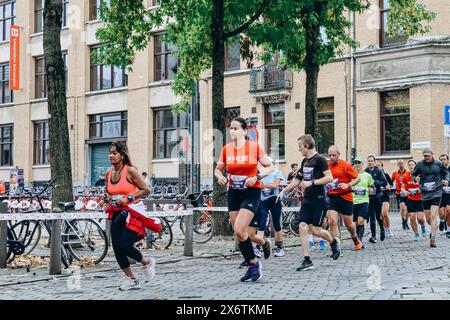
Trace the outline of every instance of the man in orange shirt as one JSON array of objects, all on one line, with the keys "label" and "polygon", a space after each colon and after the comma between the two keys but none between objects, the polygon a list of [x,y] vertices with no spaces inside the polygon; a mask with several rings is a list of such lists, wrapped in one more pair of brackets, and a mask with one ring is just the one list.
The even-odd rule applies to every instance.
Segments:
[{"label": "man in orange shirt", "polygon": [[353,168],[351,164],[339,158],[340,154],[338,147],[333,145],[329,147],[328,153],[330,160],[328,166],[334,179],[332,183],[326,185],[327,193],[329,201],[327,215],[331,236],[340,238],[338,223],[339,214],[343,216],[344,223],[348,230],[354,243],[356,250],[360,250],[363,246],[361,241],[357,237],[355,224],[353,221],[353,200],[352,187],[359,183],[360,179],[357,172]]},{"label": "man in orange shirt", "polygon": [[6,195],[6,187],[3,180],[0,180],[0,196],[2,196]]},{"label": "man in orange shirt", "polygon": [[409,230],[409,227],[407,223],[408,219],[407,212],[407,205],[406,207],[407,198],[405,194],[404,194],[402,190],[404,183],[405,178],[411,173],[406,170],[404,160],[400,159],[397,162],[398,170],[393,172],[391,178],[392,182],[395,183],[396,189],[397,202],[399,203],[401,218],[402,216],[402,222],[403,230]]}]

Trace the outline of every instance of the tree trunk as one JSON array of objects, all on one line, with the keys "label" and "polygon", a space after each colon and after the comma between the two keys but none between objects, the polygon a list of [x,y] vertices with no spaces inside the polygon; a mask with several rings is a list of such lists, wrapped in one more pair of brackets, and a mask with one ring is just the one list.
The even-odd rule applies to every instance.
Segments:
[{"label": "tree trunk", "polygon": [[[223,0],[213,0],[213,16],[211,32],[212,42],[212,109],[213,127],[216,133],[222,133],[221,135],[217,134],[213,137],[214,141],[214,169],[217,164],[217,156],[226,142],[224,107],[224,49],[224,4]],[[223,212],[214,212],[212,215],[214,223],[213,235],[228,235],[227,227],[228,215]],[[213,206],[227,206],[226,196],[226,187],[218,184],[215,178],[213,180]]]},{"label": "tree trunk", "polygon": [[45,67],[47,75],[48,91],[48,112],[50,116],[49,123],[50,158],[51,174],[51,178],[56,180],[57,187],[53,188],[52,199],[53,207],[57,207],[58,202],[65,201],[73,201],[72,188],[72,178],[71,165],[70,146],[67,117],[66,87],[65,82],[65,74],[60,42],[62,7],[62,0],[46,0],[44,10],[44,21],[43,40]]},{"label": "tree trunk", "polygon": [[318,137],[317,126],[316,128],[317,118],[317,90],[319,70],[319,66],[315,66],[309,67],[305,69],[306,75],[306,80],[305,113],[305,133],[311,134],[314,138],[315,136],[317,141],[321,139]]},{"label": "tree trunk", "polygon": [[320,33],[320,25],[308,25],[306,32],[307,51],[305,59],[306,84],[305,107],[305,133],[311,135],[316,138],[316,141],[320,141],[320,137],[316,137],[317,133],[316,122],[317,124],[317,100],[318,78],[320,66],[315,59],[319,49]]}]

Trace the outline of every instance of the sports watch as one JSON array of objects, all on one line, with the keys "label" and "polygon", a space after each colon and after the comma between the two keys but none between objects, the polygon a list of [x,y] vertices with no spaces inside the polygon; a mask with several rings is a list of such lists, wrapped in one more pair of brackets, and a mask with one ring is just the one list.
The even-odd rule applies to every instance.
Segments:
[{"label": "sports watch", "polygon": [[130,203],[131,203],[135,201],[135,197],[132,195],[128,195],[127,198]]}]

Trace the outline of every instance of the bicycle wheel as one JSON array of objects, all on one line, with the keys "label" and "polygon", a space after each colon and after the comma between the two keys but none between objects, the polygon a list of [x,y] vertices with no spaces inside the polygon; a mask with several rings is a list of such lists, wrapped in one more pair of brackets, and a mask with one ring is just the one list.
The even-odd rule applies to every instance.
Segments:
[{"label": "bicycle wheel", "polygon": [[161,217],[159,217],[160,222],[162,226],[162,230],[158,233],[153,232],[149,231],[147,234],[147,238],[150,243],[157,249],[161,250],[164,249],[168,249],[172,243],[173,237],[172,229],[169,223],[165,218]]},{"label": "bicycle wheel", "polygon": [[73,258],[79,261],[85,258],[91,258],[93,263],[97,264],[105,258],[108,250],[108,246],[106,234],[98,222],[91,219],[86,219],[82,220],[76,220],[66,221],[63,236],[63,243],[66,247]]},{"label": "bicycle wheel", "polygon": [[15,256],[15,255],[10,246],[11,241],[15,241],[16,239],[16,238],[9,227],[7,230],[7,263],[11,263],[14,260]]},{"label": "bicycle wheel", "polygon": [[[209,241],[212,237],[213,233],[213,221],[211,217],[207,214],[203,212],[197,212],[199,211],[193,213],[193,241],[197,243],[205,243]],[[185,217],[183,216],[180,220],[180,228],[183,234],[184,234],[185,227],[184,223]]]},{"label": "bicycle wheel", "polygon": [[288,220],[288,222],[290,230],[295,236],[299,236],[299,213],[297,212],[293,212],[290,216]]},{"label": "bicycle wheel", "polygon": [[283,233],[284,235],[288,235],[291,231],[290,230],[290,224],[289,222],[290,216],[294,213],[290,212],[283,212],[282,215],[282,227]]},{"label": "bicycle wheel", "polygon": [[40,240],[41,236],[41,227],[38,221],[28,221],[24,220],[19,222],[15,224],[11,227],[12,232],[15,236],[16,240],[22,241],[25,247],[25,251],[22,255],[29,255],[36,247]]}]

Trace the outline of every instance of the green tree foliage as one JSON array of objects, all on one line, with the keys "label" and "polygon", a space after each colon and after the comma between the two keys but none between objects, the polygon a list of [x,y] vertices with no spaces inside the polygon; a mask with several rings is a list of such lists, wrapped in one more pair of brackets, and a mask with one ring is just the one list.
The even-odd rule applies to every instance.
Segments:
[{"label": "green tree foliage", "polygon": [[[146,8],[142,0],[111,0],[109,6],[102,4],[100,8],[101,19],[107,24],[97,31],[97,37],[105,43],[98,58],[105,63],[129,68],[130,70],[137,52],[145,49],[148,45],[152,38],[152,31],[162,29],[167,31],[166,41],[175,45],[180,50],[176,53],[180,59],[180,64],[172,87],[174,92],[182,98],[182,103],[174,106],[176,110],[187,111],[194,87],[193,83],[200,78],[201,73],[212,68],[213,64],[212,54],[213,44],[212,28],[214,4],[212,0],[161,0],[159,8],[150,10]],[[240,37],[240,31],[244,31],[268,6],[269,0],[249,0],[245,1],[231,0],[223,0],[223,35],[217,35],[222,37],[225,44],[234,41]]]}]

